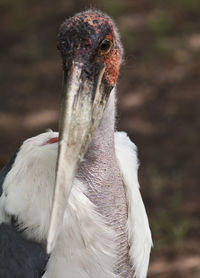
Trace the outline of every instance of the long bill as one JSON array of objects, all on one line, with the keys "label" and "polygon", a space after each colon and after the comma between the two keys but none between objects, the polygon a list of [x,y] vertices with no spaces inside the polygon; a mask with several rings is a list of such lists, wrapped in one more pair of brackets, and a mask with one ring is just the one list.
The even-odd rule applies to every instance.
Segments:
[{"label": "long bill", "polygon": [[47,253],[50,254],[55,246],[58,235],[62,225],[65,211],[67,206],[68,200],[72,187],[75,174],[81,160],[84,156],[90,143],[95,130],[98,126],[102,117],[109,95],[105,92],[102,79],[105,69],[103,65],[94,76],[89,78],[85,75],[82,63],[74,62],[71,67],[71,69],[66,75],[64,79],[64,85],[63,98],[61,106],[59,134],[59,145],[57,161],[56,178],[54,192],[54,196],[47,242]]}]

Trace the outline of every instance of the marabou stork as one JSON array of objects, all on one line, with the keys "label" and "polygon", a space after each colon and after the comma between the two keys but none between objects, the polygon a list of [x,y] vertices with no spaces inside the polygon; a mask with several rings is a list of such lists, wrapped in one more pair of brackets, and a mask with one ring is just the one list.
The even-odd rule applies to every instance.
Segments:
[{"label": "marabou stork", "polygon": [[93,10],[87,10],[68,19],[61,25],[58,37],[58,48],[62,55],[64,74],[63,100],[61,106],[59,134],[53,131],[49,131],[24,141],[22,145],[1,172],[0,183],[0,278],[42,277],[49,278],[142,278],[146,277],[152,240],[146,213],[139,189],[137,174],[138,166],[136,148],[124,132],[115,132],[115,109],[116,97],[115,90],[120,64],[122,60],[123,51],[118,32],[111,18],[99,11]]}]

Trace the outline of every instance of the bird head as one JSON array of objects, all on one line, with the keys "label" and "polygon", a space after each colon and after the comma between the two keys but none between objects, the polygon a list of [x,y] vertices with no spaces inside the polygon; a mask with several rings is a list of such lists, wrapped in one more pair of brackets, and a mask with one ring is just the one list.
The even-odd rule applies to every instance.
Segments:
[{"label": "bird head", "polygon": [[111,91],[116,84],[123,52],[118,33],[116,28],[110,17],[96,10],[90,10],[78,14],[68,19],[61,25],[58,36],[58,48],[61,53],[63,63],[64,77],[64,81],[59,126],[59,146],[57,162],[56,178],[53,205],[47,243],[47,252],[50,253],[54,247],[59,230],[62,225],[64,214],[73,183],[73,180],[80,162],[87,151],[95,131],[99,125]]},{"label": "bird head", "polygon": [[63,67],[66,74],[68,73],[74,63],[81,65],[82,69],[82,79],[84,80],[87,78],[93,81],[98,78],[99,74],[104,68],[105,72],[102,77],[102,81],[107,88],[108,86],[107,94],[115,86],[119,71],[119,66],[122,59],[122,55],[123,51],[117,30],[111,18],[101,12],[94,10],[90,10],[79,14],[78,14],[73,17],[68,19],[61,25],[58,36],[58,48],[61,53],[63,61]]}]

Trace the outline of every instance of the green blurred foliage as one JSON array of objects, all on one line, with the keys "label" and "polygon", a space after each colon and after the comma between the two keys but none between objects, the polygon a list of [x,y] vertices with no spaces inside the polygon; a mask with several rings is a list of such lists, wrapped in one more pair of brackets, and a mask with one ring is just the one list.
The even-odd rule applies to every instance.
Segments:
[{"label": "green blurred foliage", "polygon": [[162,36],[161,37],[157,37],[155,40],[154,45],[154,50],[157,54],[157,55],[161,56],[159,55],[166,55],[170,54],[171,50],[172,52],[171,42],[169,38]]},{"label": "green blurred foliage", "polygon": [[175,0],[174,2],[177,7],[178,8],[179,8],[187,12],[189,12],[193,14],[198,14],[199,16],[200,8],[200,1],[198,0]]},{"label": "green blurred foliage", "polygon": [[106,12],[111,16],[115,18],[119,17],[120,13],[121,14],[123,6],[123,1],[119,0],[112,0],[106,1],[108,0],[101,0],[103,1],[99,1]]},{"label": "green blurred foliage", "polygon": [[150,222],[153,236],[154,240],[154,248],[163,248],[161,247],[168,245],[166,244],[171,244],[176,241],[181,241],[185,239],[187,235],[190,228],[191,223],[190,223],[189,219],[187,219],[182,215],[180,213],[176,215],[176,212],[172,210],[170,213],[170,211],[161,209],[160,211],[156,213],[153,217],[151,215]]},{"label": "green blurred foliage", "polygon": [[163,11],[159,11],[151,16],[148,23],[148,27],[151,32],[156,33],[156,35],[161,35],[170,33],[173,29],[175,23],[174,22],[173,18],[170,14]]}]

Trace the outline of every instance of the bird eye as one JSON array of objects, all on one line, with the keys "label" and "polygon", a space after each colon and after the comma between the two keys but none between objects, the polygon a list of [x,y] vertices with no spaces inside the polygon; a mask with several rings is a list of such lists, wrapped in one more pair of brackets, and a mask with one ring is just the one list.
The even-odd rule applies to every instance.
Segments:
[{"label": "bird eye", "polygon": [[105,39],[101,42],[100,46],[100,50],[101,54],[106,54],[110,51],[112,44],[110,40],[106,39]]}]

